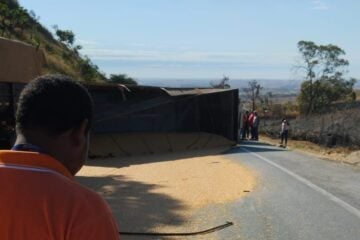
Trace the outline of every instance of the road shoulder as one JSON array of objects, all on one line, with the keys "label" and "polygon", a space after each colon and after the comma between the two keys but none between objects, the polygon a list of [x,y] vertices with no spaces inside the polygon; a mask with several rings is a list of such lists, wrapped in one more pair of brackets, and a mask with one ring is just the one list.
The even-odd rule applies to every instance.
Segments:
[{"label": "road shoulder", "polygon": [[[288,143],[287,149],[300,152],[323,160],[339,162],[345,164],[350,165],[360,170],[360,151],[352,151],[348,149],[342,147],[330,148],[324,147],[307,141],[289,140]],[[280,139],[271,138],[265,135],[261,135],[260,138],[261,142],[275,146],[280,146]]]}]

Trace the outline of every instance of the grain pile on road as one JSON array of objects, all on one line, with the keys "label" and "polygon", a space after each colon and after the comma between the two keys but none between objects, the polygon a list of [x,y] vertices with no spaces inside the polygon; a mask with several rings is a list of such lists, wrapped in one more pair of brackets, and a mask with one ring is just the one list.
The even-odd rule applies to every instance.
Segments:
[{"label": "grain pile on road", "polygon": [[142,156],[123,159],[102,159],[90,160],[88,165],[83,168],[78,175],[79,182],[93,189],[99,193],[108,201],[112,208],[119,224],[123,230],[134,231],[143,231],[168,229],[169,226],[177,227],[190,220],[192,214],[203,207],[213,204],[219,204],[239,199],[254,188],[256,182],[254,173],[242,166],[227,159],[222,155],[200,156],[206,154],[215,154],[214,150],[197,152],[198,157],[192,157],[193,153],[182,153],[152,156]]}]

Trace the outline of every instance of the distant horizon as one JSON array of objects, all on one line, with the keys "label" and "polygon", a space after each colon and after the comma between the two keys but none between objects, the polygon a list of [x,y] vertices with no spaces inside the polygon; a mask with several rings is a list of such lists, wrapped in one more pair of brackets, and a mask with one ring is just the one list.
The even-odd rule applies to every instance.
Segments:
[{"label": "distant horizon", "polygon": [[[220,80],[223,78],[221,77],[216,78],[208,77],[198,77],[190,78],[192,77],[182,78],[162,77],[164,76],[160,77],[146,77],[136,78],[134,79],[151,80],[193,80]],[[284,78],[255,78],[257,77],[251,78],[232,78],[228,76],[226,77],[229,77],[230,81],[242,81],[259,80],[263,81],[270,80],[289,81],[287,80],[304,81],[300,79]],[[127,76],[131,77],[132,76],[127,75]]]},{"label": "distant horizon", "polygon": [[[216,82],[221,80],[221,78],[216,79],[208,78],[191,79],[191,78],[187,79],[163,78],[144,78],[140,79],[134,79],[141,85],[149,86],[172,87],[209,87],[212,81]],[[248,82],[254,80],[258,81],[264,88],[269,89],[291,89],[295,91],[299,91],[301,83],[305,80],[297,79],[259,79],[261,78],[255,79],[234,79],[230,78],[229,83],[232,88],[242,88],[247,86]],[[354,86],[355,89],[360,89],[360,80],[357,80]]]}]

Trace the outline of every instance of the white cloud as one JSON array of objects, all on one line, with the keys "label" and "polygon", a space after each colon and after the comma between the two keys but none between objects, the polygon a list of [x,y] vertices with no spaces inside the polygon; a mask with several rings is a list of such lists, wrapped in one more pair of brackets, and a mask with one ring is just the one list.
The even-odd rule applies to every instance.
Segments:
[{"label": "white cloud", "polygon": [[119,71],[128,73],[129,75],[139,77],[166,77],[170,76],[175,77],[208,77],[221,75],[225,73],[234,76],[248,76],[244,73],[259,77],[268,74],[270,74],[266,77],[272,77],[274,72],[282,71],[283,78],[294,63],[294,58],[298,52],[283,52],[265,53],[261,52],[203,51],[195,50],[188,47],[179,46],[175,47],[165,46],[150,46],[146,44],[136,43],[122,45],[116,47],[104,44],[97,44],[91,41],[87,41],[80,53],[87,55],[107,73],[111,73]]},{"label": "white cloud", "polygon": [[312,2],[311,0],[312,9],[317,10],[328,10],[329,8],[329,6],[324,1],[320,0],[313,0]]},{"label": "white cloud", "polygon": [[165,51],[149,50],[133,50],[123,49],[125,50],[90,47],[92,48],[84,48],[82,52],[95,60],[119,61],[142,62],[171,65],[187,64],[200,65],[204,64],[225,65],[227,64],[232,65],[244,65],[249,66],[261,64],[268,66],[283,64],[292,63],[295,53],[273,53],[267,54],[252,52],[206,52],[185,50],[179,49],[170,51],[170,50]]}]

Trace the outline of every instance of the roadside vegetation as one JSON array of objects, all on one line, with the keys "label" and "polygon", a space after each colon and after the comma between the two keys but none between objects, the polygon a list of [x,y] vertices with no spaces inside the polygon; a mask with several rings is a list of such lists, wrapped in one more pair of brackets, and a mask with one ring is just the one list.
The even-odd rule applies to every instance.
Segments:
[{"label": "roadside vegetation", "polygon": [[313,113],[318,113],[324,110],[331,104],[337,101],[356,101],[356,94],[353,88],[356,81],[354,78],[346,79],[344,76],[346,72],[346,68],[349,64],[348,60],[342,58],[345,53],[345,51],[339,47],[331,44],[325,45],[318,45],[310,41],[300,41],[298,44],[298,48],[302,58],[302,62],[296,66],[304,75],[304,81],[301,86],[301,90],[298,98],[299,110],[302,115],[309,115]]},{"label": "roadside vegetation", "polygon": [[291,96],[275,94],[271,92],[265,92],[262,86],[255,80],[249,82],[247,87],[242,89],[243,93],[247,96],[243,102],[243,109],[251,111],[256,110],[260,115],[262,120],[261,129],[262,133],[274,138],[279,138],[280,133],[281,119],[284,118],[290,120],[290,138],[294,140],[304,141],[308,141],[328,147],[345,147],[349,149],[356,150],[360,149],[360,90],[353,89],[357,79],[351,78],[346,78],[347,68],[349,62],[345,58],[345,51],[339,47],[331,44],[325,45],[318,45],[310,41],[300,41],[297,46],[302,59],[296,63],[295,68],[302,74],[303,82],[298,96]]},{"label": "roadside vegetation", "polygon": [[111,74],[108,80],[111,83],[123,84],[132,85],[136,85],[138,84],[136,80],[130,77],[125,74]]}]

